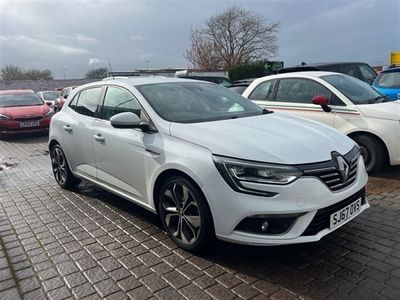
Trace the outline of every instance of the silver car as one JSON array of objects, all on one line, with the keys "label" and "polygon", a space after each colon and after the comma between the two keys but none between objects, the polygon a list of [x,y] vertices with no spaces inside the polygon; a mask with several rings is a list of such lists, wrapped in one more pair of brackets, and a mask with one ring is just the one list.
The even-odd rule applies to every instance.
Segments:
[{"label": "silver car", "polygon": [[177,245],[187,250],[194,251],[204,248],[215,236],[219,239],[243,244],[264,245],[286,244],[316,241],[351,220],[369,206],[364,189],[367,177],[359,148],[352,140],[330,127],[314,122],[264,110],[236,93],[216,84],[185,79],[151,78],[108,80],[81,86],[72,91],[61,110],[51,120],[49,146],[55,179],[62,188],[70,188],[84,179],[142,206],[160,215],[164,228]]}]

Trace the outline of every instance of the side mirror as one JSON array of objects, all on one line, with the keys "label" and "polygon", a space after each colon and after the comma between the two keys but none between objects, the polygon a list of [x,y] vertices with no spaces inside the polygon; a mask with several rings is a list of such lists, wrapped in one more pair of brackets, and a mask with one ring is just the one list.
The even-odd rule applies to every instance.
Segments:
[{"label": "side mirror", "polygon": [[144,122],[135,114],[131,112],[122,112],[111,117],[110,120],[111,125],[116,128],[136,128],[140,129],[144,132],[149,132],[150,128],[148,123]]},{"label": "side mirror", "polygon": [[46,102],[47,105],[50,106],[52,105],[52,102]]},{"label": "side mirror", "polygon": [[312,98],[312,103],[316,105],[320,105],[322,109],[326,112],[331,112],[332,109],[331,108],[328,104],[329,103],[329,99],[326,96],[322,95],[317,95]]},{"label": "side mirror", "polygon": [[62,96],[64,97],[62,98],[67,99],[68,98],[68,94],[66,94]]}]

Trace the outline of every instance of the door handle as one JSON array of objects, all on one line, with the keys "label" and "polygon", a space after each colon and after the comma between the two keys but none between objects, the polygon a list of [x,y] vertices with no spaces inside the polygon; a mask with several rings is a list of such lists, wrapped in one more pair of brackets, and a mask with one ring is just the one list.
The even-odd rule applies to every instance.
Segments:
[{"label": "door handle", "polygon": [[105,141],[105,139],[100,133],[98,134],[93,136],[96,141],[103,142]]},{"label": "door handle", "polygon": [[72,131],[72,127],[69,125],[64,125],[63,127],[65,131],[71,132]]}]

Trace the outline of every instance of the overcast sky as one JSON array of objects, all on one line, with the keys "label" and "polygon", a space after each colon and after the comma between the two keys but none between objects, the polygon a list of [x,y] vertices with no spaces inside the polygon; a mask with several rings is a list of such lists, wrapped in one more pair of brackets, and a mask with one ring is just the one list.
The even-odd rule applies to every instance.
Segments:
[{"label": "overcast sky", "polygon": [[106,62],[110,62],[115,71],[128,71],[147,68],[147,60],[150,68],[185,67],[189,64],[182,55],[190,44],[190,27],[202,27],[208,18],[235,4],[255,11],[272,21],[280,21],[278,40],[279,51],[275,59],[284,61],[287,67],[301,62],[348,61],[364,61],[372,65],[387,65],[390,51],[400,50],[400,0],[215,0],[0,0],[0,68],[9,63],[25,68],[51,69],[55,78],[63,78],[64,71],[67,78],[81,78],[90,69],[107,66]]}]

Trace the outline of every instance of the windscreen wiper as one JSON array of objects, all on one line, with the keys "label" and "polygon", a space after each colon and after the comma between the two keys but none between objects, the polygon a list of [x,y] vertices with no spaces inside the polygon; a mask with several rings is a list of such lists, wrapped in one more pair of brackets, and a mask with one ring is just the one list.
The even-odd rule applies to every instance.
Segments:
[{"label": "windscreen wiper", "polygon": [[262,111],[264,115],[265,114],[270,114],[274,112],[274,111],[266,109],[265,107]]},{"label": "windscreen wiper", "polygon": [[387,97],[385,96],[377,96],[377,97],[369,99],[368,102],[370,104],[375,103],[382,99],[381,103],[382,102],[388,102]]}]

